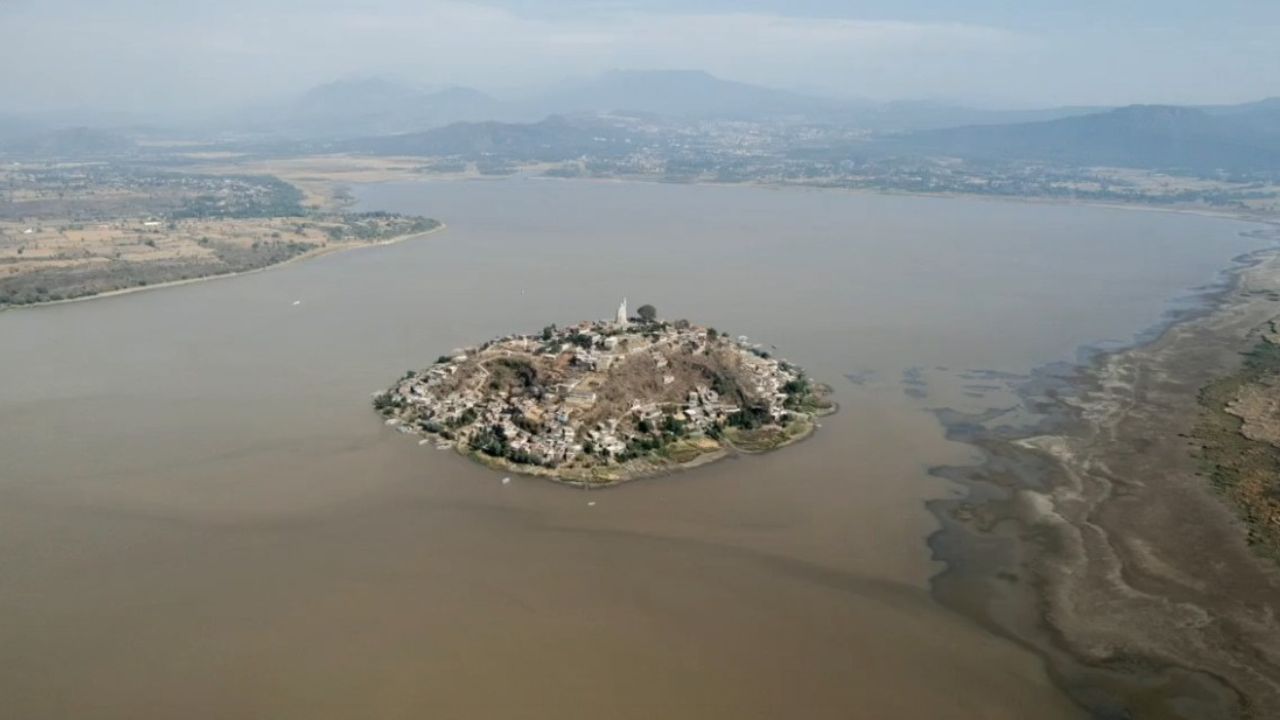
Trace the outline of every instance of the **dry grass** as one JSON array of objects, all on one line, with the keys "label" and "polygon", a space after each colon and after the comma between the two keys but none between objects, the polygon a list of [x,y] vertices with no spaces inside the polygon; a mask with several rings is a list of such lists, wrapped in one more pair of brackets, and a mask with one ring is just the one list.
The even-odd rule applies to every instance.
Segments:
[{"label": "dry grass", "polygon": [[258,160],[245,160],[234,158],[191,166],[188,171],[217,175],[242,174],[275,176],[294,185],[303,191],[306,205],[321,209],[335,209],[343,204],[342,189],[345,184],[371,183],[422,179],[421,167],[424,159],[409,157],[381,157],[339,154]]},{"label": "dry grass", "polygon": [[35,223],[0,222],[0,306],[55,301],[256,269],[303,256],[370,244],[413,232],[410,220],[386,219],[366,221],[365,228],[373,228],[371,237],[347,235],[335,238],[330,232],[349,231],[353,225],[336,216],[327,218],[256,218],[194,219],[165,222],[128,218],[104,223],[72,223],[68,221],[46,221]]},{"label": "dry grass", "polygon": [[51,268],[70,268],[89,264],[119,261],[134,262],[178,261],[213,259],[213,245],[220,244],[249,248],[253,243],[273,239],[301,242],[317,248],[327,243],[326,224],[292,219],[257,219],[186,220],[159,224],[144,219],[125,219],[103,223],[76,223],[66,220],[48,220],[35,223],[0,222],[0,278]]},{"label": "dry grass", "polygon": [[[423,219],[382,214],[342,213],[334,182],[318,178],[309,188],[320,212],[300,207],[298,189],[267,174],[263,165],[206,162],[197,173],[91,163],[31,168],[15,165],[0,170],[0,306],[54,301],[256,269],[302,256],[385,241],[433,229],[434,224]],[[391,172],[387,167],[312,158],[294,170],[351,170],[359,180],[370,177],[367,173]]]}]

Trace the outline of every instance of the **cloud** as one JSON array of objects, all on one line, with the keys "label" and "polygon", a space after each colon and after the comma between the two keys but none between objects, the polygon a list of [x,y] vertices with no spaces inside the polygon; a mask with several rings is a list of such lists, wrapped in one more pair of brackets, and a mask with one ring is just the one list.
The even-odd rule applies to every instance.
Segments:
[{"label": "cloud", "polygon": [[789,84],[799,76],[832,77],[866,66],[926,55],[983,55],[1025,42],[1014,33],[981,26],[787,17],[763,13],[658,13],[638,11],[626,5],[602,6],[583,14],[530,16],[486,4],[454,1],[250,2],[235,0],[192,9],[127,1],[115,3],[26,3],[0,7],[5,24],[19,32],[0,48],[0,58],[9,69],[0,86],[9,97],[93,103],[110,96],[130,98],[160,93],[168,97],[223,101],[255,94],[282,92],[300,82],[320,82],[336,75],[391,70],[429,82],[503,85],[550,82],[566,74],[584,74],[613,67],[701,67],[740,79]]},{"label": "cloud", "polygon": [[[462,0],[221,0],[215,3],[157,3],[141,0],[0,0],[0,24],[8,31],[0,49],[0,90],[9,106],[110,104],[142,108],[165,102],[205,108],[299,92],[309,85],[351,75],[390,74],[428,84],[465,84],[498,90],[544,84],[614,68],[700,68],[736,80],[880,98],[936,96],[1054,102],[1109,101],[1126,94],[1135,100],[1158,100],[1162,94],[1261,94],[1275,88],[1280,64],[1260,32],[1241,23],[1228,42],[1199,36],[1193,31],[1146,37],[1129,28],[1015,30],[998,24],[786,15],[780,11],[709,10],[708,0],[663,4],[664,10],[646,10],[636,2],[581,2],[546,10],[546,4],[509,0],[502,5]],[[1204,78],[1207,66],[1220,78]],[[1222,76],[1224,66],[1241,68]]]},{"label": "cloud", "polygon": [[[952,66],[1007,60],[1012,55],[1036,44],[1032,38],[998,28],[952,23],[919,23],[795,17],[758,13],[653,13],[624,9],[605,15],[596,12],[583,17],[530,18],[497,8],[459,3],[436,3],[400,12],[336,14],[323,20],[324,33],[349,49],[341,59],[348,67],[372,60],[384,67],[417,67],[430,81],[487,84],[547,83],[568,74],[586,74],[614,67],[701,68],[735,79],[783,85],[842,87],[852,72],[895,65],[902,69],[939,60]],[[894,86],[884,81],[874,92],[893,94]]]},{"label": "cloud", "polygon": [[[778,84],[804,83],[836,90],[853,83],[867,95],[894,95],[895,84],[907,77],[939,72],[948,75],[947,65],[974,68],[994,62],[1001,62],[1036,45],[1036,39],[995,27],[949,23],[924,23],[788,17],[763,14],[730,13],[694,15],[634,15],[628,18],[613,51],[621,58],[648,65],[697,66],[728,75]],[[882,71],[891,68],[889,76],[879,79],[866,75],[869,70]]]}]

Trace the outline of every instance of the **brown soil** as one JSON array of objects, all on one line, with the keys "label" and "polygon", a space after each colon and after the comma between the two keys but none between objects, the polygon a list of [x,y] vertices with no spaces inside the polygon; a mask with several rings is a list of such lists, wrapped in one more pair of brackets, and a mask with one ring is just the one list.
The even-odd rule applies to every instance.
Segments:
[{"label": "brown soil", "polygon": [[[1259,333],[1280,310],[1280,258],[1272,254],[1241,273],[1212,312],[1174,325],[1153,343],[1104,357],[1074,381],[1066,398],[1051,390],[1030,399],[1038,409],[1060,414],[1053,430],[1031,437],[1001,437],[997,431],[979,432],[975,442],[989,454],[983,467],[943,470],[978,490],[964,502],[939,503],[947,529],[933,544],[942,555],[965,543],[1004,549],[1003,560],[981,568],[955,566],[934,583],[940,598],[1044,653],[1060,683],[1097,716],[1122,718],[1280,718],[1280,571],[1249,542],[1254,535],[1231,494],[1219,492],[1206,469],[1205,442],[1191,437],[1205,416],[1201,390],[1239,372]],[[1246,494],[1275,481],[1275,474],[1251,476]],[[1240,420],[1225,413],[1239,439]],[[1033,615],[1017,608],[1039,607]]]}]

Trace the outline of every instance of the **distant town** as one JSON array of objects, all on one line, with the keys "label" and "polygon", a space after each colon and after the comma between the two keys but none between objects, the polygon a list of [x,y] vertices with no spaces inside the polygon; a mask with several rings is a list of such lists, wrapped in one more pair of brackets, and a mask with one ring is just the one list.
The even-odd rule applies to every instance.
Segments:
[{"label": "distant town", "polygon": [[391,390],[375,395],[374,405],[389,423],[405,432],[420,433],[493,466],[580,484],[607,484],[723,457],[729,450],[762,451],[779,447],[811,433],[817,416],[835,409],[824,387],[812,384],[800,367],[775,357],[745,337],[732,338],[716,330],[682,321],[660,322],[652,305],[643,306],[630,318],[625,299],[612,320],[582,322],[563,328],[548,326],[537,334],[505,336],[443,356],[425,370],[408,372]]}]

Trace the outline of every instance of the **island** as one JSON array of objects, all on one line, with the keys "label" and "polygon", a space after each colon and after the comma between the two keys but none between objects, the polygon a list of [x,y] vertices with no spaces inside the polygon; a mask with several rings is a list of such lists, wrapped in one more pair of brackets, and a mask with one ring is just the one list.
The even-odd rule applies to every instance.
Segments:
[{"label": "island", "polygon": [[424,435],[442,448],[452,448],[493,468],[587,486],[608,485],[713,461],[736,451],[758,453],[782,447],[812,434],[819,416],[836,411],[827,386],[811,382],[801,367],[774,356],[758,344],[683,320],[661,321],[652,305],[640,306],[635,317],[628,316],[625,298],[611,321],[585,321],[563,328],[551,324],[538,333],[509,335],[444,355],[424,370],[407,372],[391,389],[374,394],[373,407],[402,432]]}]

